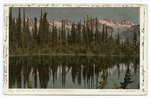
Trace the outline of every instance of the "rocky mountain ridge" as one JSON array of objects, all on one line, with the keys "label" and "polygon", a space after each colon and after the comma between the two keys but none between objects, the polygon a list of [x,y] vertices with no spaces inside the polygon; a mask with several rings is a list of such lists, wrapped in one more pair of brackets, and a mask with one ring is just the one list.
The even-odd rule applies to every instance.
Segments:
[{"label": "rocky mountain ridge", "polygon": [[[96,18],[88,21],[85,21],[86,26],[88,24],[90,28],[91,26],[91,22],[92,24],[93,30],[95,30],[96,26],[96,19],[97,21],[97,25],[100,32],[102,31],[103,24],[106,28],[107,26],[108,32],[108,34],[113,34],[111,35],[115,38],[118,33],[119,30],[120,37],[120,41],[124,41],[126,37],[130,37],[129,40],[132,44],[133,34],[134,33],[138,34],[137,35],[141,35],[139,34],[140,30],[140,26],[138,25],[133,24],[133,23],[128,20],[125,20],[121,21],[121,23],[116,22],[115,20],[105,19],[101,20]],[[72,26],[73,22],[68,19],[62,20],[64,21],[63,22],[65,25],[66,30],[70,30],[71,31]],[[25,17],[25,19],[26,23],[28,19],[29,23],[29,25],[31,29],[34,25],[34,20],[29,17]],[[55,24],[58,29],[60,28],[61,30],[62,22],[62,21],[54,21],[54,26]],[[50,29],[51,27],[52,29],[53,23],[53,21],[48,21]],[[13,21],[17,22],[17,18],[15,17],[14,16]],[[37,26],[39,29],[39,25],[40,23],[38,20],[37,22]],[[21,18],[21,23],[23,26],[23,18]],[[80,25],[83,26],[80,28],[83,28],[84,23]],[[74,25],[77,27],[77,24]],[[139,40],[139,36],[138,37],[138,42]]]}]

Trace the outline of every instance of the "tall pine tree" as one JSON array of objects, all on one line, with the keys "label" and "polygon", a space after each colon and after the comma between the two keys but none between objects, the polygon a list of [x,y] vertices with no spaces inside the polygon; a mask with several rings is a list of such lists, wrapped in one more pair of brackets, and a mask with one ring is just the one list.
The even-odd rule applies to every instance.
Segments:
[{"label": "tall pine tree", "polygon": [[35,41],[37,40],[37,18],[35,16],[34,21],[34,32],[33,33]]},{"label": "tall pine tree", "polygon": [[42,9],[41,8],[41,13],[40,22],[38,34],[38,49],[40,53],[40,47],[42,43],[43,36],[42,32],[43,34],[43,29],[42,31],[43,25],[42,13]]},{"label": "tall pine tree", "polygon": [[18,48],[21,48],[22,50],[22,39],[21,26],[21,19],[20,6],[19,8],[18,17],[17,26],[17,30],[18,38],[17,36],[18,42]]}]

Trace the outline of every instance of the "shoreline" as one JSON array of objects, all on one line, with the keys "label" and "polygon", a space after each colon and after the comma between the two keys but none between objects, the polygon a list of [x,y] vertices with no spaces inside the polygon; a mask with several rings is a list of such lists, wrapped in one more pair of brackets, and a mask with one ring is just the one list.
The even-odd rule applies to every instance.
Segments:
[{"label": "shoreline", "polygon": [[[58,55],[62,56],[65,55],[63,56],[68,55],[70,55],[77,56],[75,55],[80,56],[119,56],[123,57],[126,56],[130,56],[128,55],[112,55],[98,54],[66,54],[62,53],[54,54],[43,54],[38,53],[34,54],[10,54],[9,57],[13,57],[22,56],[44,56],[49,55],[58,56]],[[132,56],[140,56],[138,55],[129,55]]]}]

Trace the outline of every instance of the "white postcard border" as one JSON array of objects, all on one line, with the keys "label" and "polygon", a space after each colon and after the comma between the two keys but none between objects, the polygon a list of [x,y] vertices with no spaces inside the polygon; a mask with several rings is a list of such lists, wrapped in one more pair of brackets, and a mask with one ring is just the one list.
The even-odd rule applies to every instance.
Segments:
[{"label": "white postcard border", "polygon": [[[7,3],[3,5],[3,94],[19,95],[21,94],[26,95],[24,94],[41,95],[146,95],[147,93],[147,65],[147,34],[147,20],[148,12],[147,10],[148,8],[146,4],[128,4],[118,3],[116,4],[108,3],[68,3]],[[8,88],[9,82],[9,7],[140,7],[140,89],[10,89]]]}]

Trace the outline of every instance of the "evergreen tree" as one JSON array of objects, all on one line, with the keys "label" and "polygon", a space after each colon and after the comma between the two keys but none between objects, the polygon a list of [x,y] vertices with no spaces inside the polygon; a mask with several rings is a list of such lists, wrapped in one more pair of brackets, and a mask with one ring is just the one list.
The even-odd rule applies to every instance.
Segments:
[{"label": "evergreen tree", "polygon": [[18,39],[17,37],[18,41],[18,49],[20,47],[22,50],[22,42],[21,37],[22,39],[21,26],[21,19],[20,8],[19,6],[18,18],[17,25],[17,29]]},{"label": "evergreen tree", "polygon": [[13,34],[13,30],[12,26],[13,28],[12,23],[13,25],[12,16],[12,7],[10,7],[9,11],[10,9],[9,14],[9,28],[10,40],[12,40],[11,37],[11,35]]},{"label": "evergreen tree", "polygon": [[16,34],[17,30],[16,28],[17,28],[15,21],[12,19],[12,7],[10,7],[9,12],[9,52],[10,54],[16,52],[16,48],[19,46],[17,46],[18,42],[16,41],[17,35],[16,37],[17,32]]},{"label": "evergreen tree", "polygon": [[96,28],[95,37],[95,41],[98,41],[98,28],[97,17],[96,18]]},{"label": "evergreen tree", "polygon": [[65,20],[64,22],[62,18],[62,32],[61,30],[62,38],[62,44],[65,45],[66,41],[66,37],[65,24]]},{"label": "evergreen tree", "polygon": [[12,26],[13,28],[12,24],[13,20],[12,22],[12,7],[10,7],[9,10],[9,35],[10,45],[13,39],[12,40],[13,30]]},{"label": "evergreen tree", "polygon": [[61,36],[60,25],[59,28],[59,40],[61,40]]},{"label": "evergreen tree", "polygon": [[69,29],[68,28],[67,40],[68,45],[70,45],[71,40],[70,39]]},{"label": "evergreen tree", "polygon": [[104,42],[105,38],[105,28],[103,24],[102,36],[102,42]]},{"label": "evergreen tree", "polygon": [[42,13],[42,9],[41,12],[40,23],[39,27],[38,36],[38,49],[40,53],[40,47],[42,43],[43,33],[42,35],[43,30],[42,32],[43,24]]},{"label": "evergreen tree", "polygon": [[33,36],[34,34],[34,39],[37,40],[37,18],[35,16],[34,21],[34,29]]},{"label": "evergreen tree", "polygon": [[[25,17],[25,8],[23,8],[23,23],[22,36],[22,45],[26,44],[25,43],[26,38],[25,40],[24,37],[25,39],[25,35],[26,31],[25,33],[26,30],[25,25],[26,27],[25,22],[26,24]],[[24,47],[24,46],[23,45],[23,47]]]},{"label": "evergreen tree", "polygon": [[71,44],[75,44],[76,36],[75,28],[74,21],[73,22],[71,30],[71,40],[72,38]]},{"label": "evergreen tree", "polygon": [[107,44],[108,33],[107,28],[107,27],[106,25],[106,31],[105,40]]},{"label": "evergreen tree", "polygon": [[121,44],[120,43],[120,38],[119,31],[118,29],[118,33],[116,41],[117,45]]},{"label": "evergreen tree", "polygon": [[85,43],[86,45],[86,34],[85,30],[86,32],[85,23],[85,16],[84,18],[84,23],[82,33],[82,38],[83,42],[82,40],[84,46]]},{"label": "evergreen tree", "polygon": [[[62,20],[62,26],[57,29],[57,26],[53,23],[55,23],[53,19],[53,22],[52,29],[49,28],[49,24],[47,19],[47,15],[46,11],[42,16],[42,11],[41,9],[41,14],[39,28],[38,30],[37,25],[37,19],[35,16],[34,20],[34,24],[32,28],[32,33],[29,26],[29,17],[25,18],[25,7],[23,10],[23,22],[21,26],[21,16],[20,7],[18,12],[17,23],[16,21],[12,19],[12,8],[10,8],[9,15],[9,46],[10,44],[9,50],[10,48],[9,53],[12,54],[19,53],[17,54],[30,53],[37,53],[37,46],[38,48],[38,52],[41,53],[51,53],[52,50],[55,53],[62,53],[60,52],[67,53],[93,53],[97,54],[101,53],[102,54],[111,55],[115,54],[120,55],[124,54],[127,55],[131,55],[139,54],[139,46],[137,43],[137,36],[136,32],[133,32],[133,43],[132,45],[129,41],[129,37],[126,37],[125,41],[120,44],[120,40],[119,29],[118,31],[118,35],[116,35],[116,39],[113,38],[112,33],[108,35],[108,30],[107,26],[103,25],[100,33],[98,26],[98,20],[96,16],[96,21],[92,21],[92,16],[89,21],[89,18],[87,14],[87,20],[85,23],[85,17],[83,27],[81,27],[81,19],[76,25],[73,21],[71,30],[66,27],[65,23],[66,22]],[[94,29],[93,23],[95,22],[95,27]]]},{"label": "evergreen tree", "polygon": [[48,41],[49,28],[49,26],[47,18],[47,14],[46,11],[43,15],[43,19],[42,24],[43,22],[43,27],[42,32],[43,30],[42,34],[43,32],[43,40],[45,40],[44,43]]},{"label": "evergreen tree", "polygon": [[93,27],[92,20],[92,16],[91,18],[91,27],[90,38],[90,42],[93,42]]},{"label": "evergreen tree", "polygon": [[55,48],[56,48],[58,40],[58,37],[56,25],[54,23],[54,19],[53,21],[52,34],[52,38],[51,36],[52,40],[52,49],[53,53]]},{"label": "evergreen tree", "polygon": [[23,8],[23,33],[25,33],[25,22],[26,24],[25,17],[25,8]]},{"label": "evergreen tree", "polygon": [[132,47],[133,45],[134,54],[139,53],[139,45],[137,45],[137,35],[135,31],[133,33],[133,42]]},{"label": "evergreen tree", "polygon": [[30,43],[31,37],[29,25],[29,18],[27,18],[26,31],[28,38],[27,39]]},{"label": "evergreen tree", "polygon": [[52,33],[52,37],[51,35],[52,41],[52,52],[54,50],[55,42],[55,31],[54,20],[53,20]]},{"label": "evergreen tree", "polygon": [[134,32],[133,39],[133,43],[136,44],[137,40],[137,36],[136,32]]},{"label": "evergreen tree", "polygon": [[64,25],[63,29],[64,27],[63,31],[64,29],[62,36],[63,34],[63,42],[65,45],[66,41],[66,31],[65,27],[66,29],[65,22],[62,23],[64,23],[63,27]]},{"label": "evergreen tree", "polygon": [[63,25],[63,20],[62,18],[62,22],[61,31],[61,37],[63,40],[63,35],[64,29],[63,31],[64,27],[63,29],[64,25],[63,27],[64,23]]},{"label": "evergreen tree", "polygon": [[87,14],[87,20],[86,27],[87,39],[86,46],[88,46],[90,42],[90,35],[89,22],[89,18]]},{"label": "evergreen tree", "polygon": [[81,19],[79,23],[78,21],[77,30],[77,39],[76,37],[77,41],[77,42],[80,46],[81,38]]},{"label": "evergreen tree", "polygon": [[27,32],[29,32],[27,30],[29,29],[26,29],[26,25],[25,14],[25,7],[23,10],[23,27],[22,40],[22,44],[25,49],[27,49],[28,41],[28,36],[29,36]]},{"label": "evergreen tree", "polygon": [[57,46],[58,39],[57,28],[55,24],[54,31],[54,45]]}]

